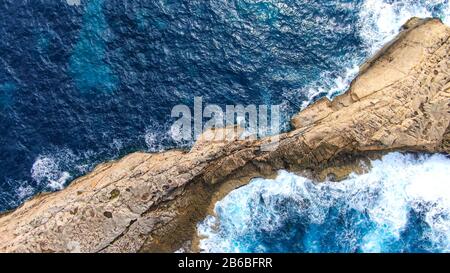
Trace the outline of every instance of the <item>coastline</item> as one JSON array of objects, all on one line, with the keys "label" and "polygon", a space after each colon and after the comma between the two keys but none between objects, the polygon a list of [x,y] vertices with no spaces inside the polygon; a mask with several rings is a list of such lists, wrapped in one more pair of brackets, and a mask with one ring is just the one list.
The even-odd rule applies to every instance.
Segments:
[{"label": "coastline", "polygon": [[191,249],[196,250],[195,224],[210,212],[215,203],[232,190],[249,182],[254,177],[272,178],[278,170],[284,169],[308,176],[317,181],[332,179],[338,181],[353,171],[365,172],[363,168],[357,168],[359,162],[378,157],[390,151],[405,151],[439,153],[449,153],[449,143],[450,139],[448,101],[450,94],[449,76],[445,66],[450,59],[448,54],[450,29],[435,19],[412,19],[398,36],[365,64],[348,91],[331,101],[325,98],[320,100],[308,107],[293,118],[292,123],[295,130],[281,135],[279,148],[272,152],[264,152],[259,147],[268,143],[268,139],[254,141],[246,140],[218,143],[198,142],[191,151],[168,151],[156,154],[133,153],[117,161],[100,164],[89,174],[73,181],[66,189],[55,193],[37,195],[15,210],[0,215],[0,252],[7,252],[173,252],[189,241],[195,241]]}]

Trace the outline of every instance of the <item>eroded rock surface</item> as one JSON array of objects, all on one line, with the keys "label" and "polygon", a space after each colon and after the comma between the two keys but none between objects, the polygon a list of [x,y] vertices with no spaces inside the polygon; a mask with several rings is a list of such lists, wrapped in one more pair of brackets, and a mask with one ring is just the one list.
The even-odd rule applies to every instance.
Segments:
[{"label": "eroded rock surface", "polygon": [[437,20],[412,19],[405,26],[401,34],[361,68],[361,73],[353,82],[349,91],[331,101],[323,99],[310,106],[292,119],[294,130],[279,136],[280,140],[277,149],[270,151],[261,148],[271,140],[237,140],[219,143],[204,141],[198,142],[191,151],[169,151],[157,154],[135,153],[127,156],[118,161],[100,165],[91,173],[78,179],[62,191],[36,196],[15,210],[0,216],[0,252],[125,252],[148,251],[174,251],[193,238],[196,223],[204,217],[214,202],[233,189],[248,182],[251,178],[259,176],[273,176],[277,170],[305,171],[318,178],[327,176],[330,169],[331,174],[338,175],[337,167],[354,164],[356,159],[381,152],[394,151],[449,152],[450,132],[450,29]]}]

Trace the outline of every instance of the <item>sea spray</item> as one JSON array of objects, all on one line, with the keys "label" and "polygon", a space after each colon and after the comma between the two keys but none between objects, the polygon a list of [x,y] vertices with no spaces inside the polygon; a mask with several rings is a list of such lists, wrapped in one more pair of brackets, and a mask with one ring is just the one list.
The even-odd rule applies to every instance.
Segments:
[{"label": "sea spray", "polygon": [[308,87],[301,91],[306,92],[308,99],[302,103],[302,109],[321,97],[326,96],[330,99],[346,91],[349,87],[351,82],[357,75],[359,71],[359,66],[366,60],[373,55],[398,34],[403,24],[409,19],[413,17],[418,17],[422,18],[433,17],[439,18],[448,25],[450,25],[450,2],[447,0],[436,0],[432,1],[416,0],[400,0],[396,1],[378,0],[365,0],[355,7],[349,5],[349,7],[359,10],[357,16],[357,24],[358,36],[361,38],[363,50],[351,53],[343,58],[336,58],[336,62],[338,69],[338,73],[327,71],[322,72],[319,80],[311,83]]},{"label": "sea spray", "polygon": [[215,216],[208,216],[198,227],[199,236],[207,237],[200,242],[201,249],[206,252],[450,252],[450,160],[442,155],[420,155],[392,153],[372,162],[372,168],[368,173],[360,175],[354,174],[341,183],[327,182],[316,184],[307,179],[282,170],[276,179],[255,179],[248,185],[235,190],[215,205]]}]

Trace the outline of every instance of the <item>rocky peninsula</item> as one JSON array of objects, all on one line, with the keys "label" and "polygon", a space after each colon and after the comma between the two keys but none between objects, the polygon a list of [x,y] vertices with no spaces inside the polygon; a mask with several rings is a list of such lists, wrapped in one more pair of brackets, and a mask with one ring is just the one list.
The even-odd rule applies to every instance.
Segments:
[{"label": "rocky peninsula", "polygon": [[[319,181],[326,179],[339,181],[351,172],[364,172],[365,168],[370,168],[368,159],[393,151],[409,152],[450,153],[450,29],[439,20],[413,18],[406,23],[398,36],[361,67],[359,76],[353,81],[349,90],[331,101],[326,98],[319,100],[292,118],[293,131],[279,135],[279,146],[273,150],[261,149],[271,143],[271,139],[245,140],[236,139],[225,142],[198,141],[190,151],[173,150],[155,154],[139,153],[131,154],[117,161],[99,165],[89,174],[74,181],[65,189],[58,192],[38,195],[16,209],[0,216],[0,252],[172,252],[182,247],[192,251],[196,250],[196,224],[210,212],[215,202],[234,189],[247,183],[254,177],[273,177],[278,170],[284,169],[299,173]],[[228,132],[236,128],[217,129],[209,133]]]}]

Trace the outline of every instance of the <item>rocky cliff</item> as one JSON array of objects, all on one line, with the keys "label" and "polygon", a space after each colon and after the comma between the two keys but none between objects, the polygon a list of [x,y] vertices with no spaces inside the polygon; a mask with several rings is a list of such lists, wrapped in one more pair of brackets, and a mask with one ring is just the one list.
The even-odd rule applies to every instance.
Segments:
[{"label": "rocky cliff", "polygon": [[[252,140],[236,140],[224,142],[198,141],[191,151],[169,151],[155,154],[135,153],[116,161],[100,165],[89,174],[76,180],[64,190],[54,193],[36,196],[15,210],[0,216],[0,252],[106,252],[173,251],[183,246],[195,249],[195,224],[206,215],[216,201],[235,188],[248,182],[251,178],[261,176],[273,176],[277,170],[286,169],[308,175],[318,180],[326,178],[338,180],[350,172],[360,170],[358,161],[390,151],[450,152],[450,29],[437,20],[431,19],[422,20],[414,18],[405,25],[400,35],[365,64],[347,92],[331,101],[325,98],[318,101],[294,117],[292,121],[294,130],[279,136],[279,144],[275,150],[263,149],[272,139]],[[224,132],[216,129],[213,133]]]}]

